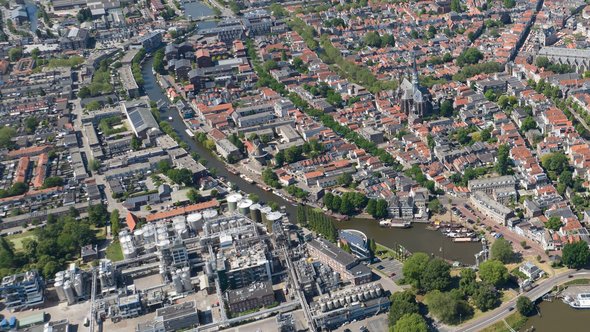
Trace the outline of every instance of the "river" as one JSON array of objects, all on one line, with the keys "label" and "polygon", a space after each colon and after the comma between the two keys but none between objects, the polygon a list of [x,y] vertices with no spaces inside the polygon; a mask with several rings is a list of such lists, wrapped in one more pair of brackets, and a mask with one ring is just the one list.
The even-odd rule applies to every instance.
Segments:
[{"label": "river", "polygon": [[[410,229],[380,228],[375,220],[352,219],[344,222],[336,222],[336,226],[341,229],[346,228],[353,228],[364,232],[369,238],[373,238],[380,244],[391,247],[400,244],[411,252],[424,252],[442,257],[446,259],[455,260],[470,265],[475,263],[474,254],[480,251],[481,245],[477,243],[455,243],[437,231],[426,230],[424,224],[414,224]],[[191,152],[195,152],[208,161],[207,168],[216,170],[217,174],[224,177],[237,186],[244,192],[257,194],[263,202],[273,201],[286,208],[290,221],[293,222],[296,215],[296,209],[288,202],[245,181],[239,177],[227,171],[224,164],[214,154],[188,135],[185,131],[186,127],[180,115],[176,112],[162,111],[162,118],[169,122],[181,137],[189,146]],[[144,89],[151,100],[156,101],[161,100],[167,103],[167,99],[158,84],[152,70],[153,57],[144,62],[142,69],[142,75],[144,79]],[[172,121],[167,119],[172,116]]]},{"label": "river", "polygon": [[541,313],[541,316],[536,315],[529,318],[525,326],[519,331],[524,332],[533,327],[535,332],[576,331],[586,331],[590,330],[588,326],[590,322],[590,309],[584,309],[576,310],[565,304],[560,300],[555,300],[551,302],[543,301],[538,306]]}]

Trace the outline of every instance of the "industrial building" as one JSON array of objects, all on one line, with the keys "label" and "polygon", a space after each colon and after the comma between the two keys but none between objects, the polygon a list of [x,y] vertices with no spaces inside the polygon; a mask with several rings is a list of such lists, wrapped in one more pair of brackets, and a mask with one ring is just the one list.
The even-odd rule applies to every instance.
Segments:
[{"label": "industrial building", "polygon": [[317,238],[307,243],[307,248],[310,256],[329,266],[336,272],[340,274],[342,278],[356,285],[358,285],[370,282],[372,278],[372,272],[368,267],[362,264],[352,255],[339,248],[327,240],[322,238]]},{"label": "industrial building", "polygon": [[54,286],[60,302],[65,302],[69,305],[75,304],[79,301],[89,298],[90,278],[90,274],[85,271],[78,268],[73,262],[67,270],[56,272]]},{"label": "industrial building", "polygon": [[351,250],[351,253],[359,259],[364,260],[369,259],[371,255],[370,253],[367,236],[362,232],[357,230],[351,229],[344,230],[339,230],[339,237],[340,241],[349,246]]},{"label": "industrial building", "polygon": [[156,312],[156,316],[152,321],[144,323],[138,324],[135,332],[157,332],[176,331],[188,329],[199,325],[199,317],[195,302],[191,301],[158,309]]},{"label": "industrial building", "polygon": [[260,307],[272,305],[275,301],[274,293],[271,281],[266,281],[264,282],[258,282],[246,287],[234,290],[230,290],[226,292],[226,300],[229,310],[233,313],[239,313],[250,310],[260,308]]},{"label": "industrial building", "polygon": [[38,274],[37,270],[31,270],[27,272],[6,276],[2,279],[2,284],[0,290],[0,296],[4,299],[4,303],[7,309],[11,310],[20,310],[37,306],[43,304],[44,300],[44,294],[45,286],[42,277]]},{"label": "industrial building", "polygon": [[313,318],[318,327],[329,330],[337,328],[343,324],[357,320],[361,320],[379,313],[387,312],[390,306],[390,302],[381,285],[382,284],[374,283],[344,289],[339,291],[324,295],[310,305]]}]

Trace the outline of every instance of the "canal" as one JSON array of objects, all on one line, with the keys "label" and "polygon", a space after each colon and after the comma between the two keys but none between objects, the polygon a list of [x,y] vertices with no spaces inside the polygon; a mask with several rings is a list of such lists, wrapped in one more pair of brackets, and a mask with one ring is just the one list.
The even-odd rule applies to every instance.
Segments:
[{"label": "canal", "polygon": [[573,309],[568,305],[559,300],[555,300],[551,302],[543,301],[538,306],[541,316],[537,315],[530,317],[527,321],[525,325],[520,331],[522,332],[531,331],[533,326],[535,332],[576,331],[589,331],[588,325],[590,322],[590,310],[586,309]]},{"label": "canal", "polygon": [[[424,252],[448,259],[470,265],[475,263],[474,255],[481,250],[481,245],[477,243],[455,243],[437,231],[426,230],[425,224],[414,224],[410,229],[380,228],[375,220],[353,219],[344,222],[336,222],[336,227],[341,229],[350,228],[357,229],[363,232],[370,238],[374,238],[376,242],[386,246],[392,247],[399,244],[403,246],[411,252]],[[191,152],[195,152],[208,162],[206,166],[209,169],[215,169],[217,175],[224,177],[233,184],[237,185],[243,192],[257,194],[263,202],[274,201],[281,206],[285,206],[291,222],[295,222],[296,210],[290,203],[245,181],[238,176],[228,172],[223,162],[218,159],[214,154],[188,135],[185,131],[186,127],[179,113],[171,110],[169,112],[165,106],[165,111],[161,112],[162,119],[166,119],[189,146]],[[144,90],[151,100],[156,101],[161,100],[168,104],[166,97],[157,83],[156,78],[152,71],[153,58],[148,58],[144,63],[142,69],[142,75],[144,79]],[[168,120],[169,116],[173,120]]]}]

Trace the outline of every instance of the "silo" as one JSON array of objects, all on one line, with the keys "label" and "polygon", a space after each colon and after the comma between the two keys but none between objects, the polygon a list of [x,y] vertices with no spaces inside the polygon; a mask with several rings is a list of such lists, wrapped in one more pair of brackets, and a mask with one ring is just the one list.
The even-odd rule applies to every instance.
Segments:
[{"label": "silo", "polygon": [[77,295],[77,296],[82,297],[86,294],[85,289],[85,284],[84,275],[81,273],[77,273],[74,279],[74,289]]},{"label": "silo", "polygon": [[156,232],[155,227],[154,225],[150,223],[151,224],[146,224],[142,227],[143,233],[143,240],[145,244],[149,244],[157,242],[156,241]]},{"label": "silo", "polygon": [[249,216],[250,210],[250,206],[252,206],[253,202],[252,200],[248,199],[241,199],[243,200],[239,201],[237,205],[239,213],[244,216]]},{"label": "silo", "polygon": [[187,218],[187,221],[191,230],[195,232],[196,232],[200,231],[203,227],[203,215],[199,212],[198,212],[190,214]]},{"label": "silo", "polygon": [[262,222],[261,211],[260,209],[262,208],[260,204],[254,204],[250,206],[250,215],[251,219],[255,222],[260,223]]},{"label": "silo", "polygon": [[328,301],[327,304],[327,306],[328,310],[332,310],[334,307],[333,308],[333,303],[332,301]]},{"label": "silo", "polygon": [[56,292],[60,302],[62,302],[66,300],[66,296],[64,291],[63,282],[64,281],[56,281],[54,285]]},{"label": "silo", "polygon": [[186,267],[182,269],[182,272],[181,277],[184,289],[187,292],[191,292],[193,289],[190,273],[190,268]]},{"label": "silo", "polygon": [[327,306],[326,303],[321,303],[320,306],[322,312],[325,312],[327,310]]},{"label": "silo", "polygon": [[272,212],[271,212],[266,215],[267,222],[266,223],[268,232],[272,232],[272,226],[276,221],[280,221],[282,219],[282,215],[280,212],[276,211]]},{"label": "silo", "polygon": [[371,289],[370,292],[371,298],[375,298],[376,296],[376,294],[375,289]]},{"label": "silo", "polygon": [[143,231],[142,229],[138,229],[133,232],[133,238],[136,243],[142,242],[143,240]]},{"label": "silo", "polygon": [[233,193],[227,196],[228,208],[229,212],[233,212],[236,211],[237,207],[237,203],[241,200],[242,200],[243,196],[241,194],[237,193]]},{"label": "silo", "polygon": [[267,214],[271,213],[272,211],[272,209],[270,207],[266,206],[260,209],[262,222],[265,223],[267,223]]},{"label": "silo", "polygon": [[382,292],[382,288],[381,288],[377,286],[376,288],[376,292],[377,296],[381,296]]},{"label": "silo", "polygon": [[76,297],[71,282],[68,280],[66,280],[63,285],[63,287],[65,295],[66,302],[70,305],[76,303]]},{"label": "silo", "polygon": [[183,293],[183,287],[181,278],[178,274],[174,273],[172,276],[172,282],[175,290],[177,294],[179,294]]},{"label": "silo", "polygon": [[339,300],[340,306],[344,306],[346,303],[346,302],[344,298],[345,297],[343,297],[339,298]]},{"label": "silo", "polygon": [[353,294],[352,296],[352,300],[353,302],[357,302],[359,300],[358,298],[358,294]]},{"label": "silo", "polygon": [[368,300],[372,298],[370,294],[370,291],[369,290],[366,290],[363,292],[363,296],[365,300]]},{"label": "silo", "polygon": [[352,303],[352,299],[350,295],[347,295],[346,297],[346,301],[348,304]]},{"label": "silo", "polygon": [[211,209],[207,209],[209,210],[205,210],[201,213],[203,214],[203,219],[206,220],[210,220],[218,216],[218,214],[217,210]]},{"label": "silo", "polygon": [[132,242],[125,242],[125,245],[122,245],[122,251],[125,259],[128,259],[135,258],[137,255],[136,249]]}]

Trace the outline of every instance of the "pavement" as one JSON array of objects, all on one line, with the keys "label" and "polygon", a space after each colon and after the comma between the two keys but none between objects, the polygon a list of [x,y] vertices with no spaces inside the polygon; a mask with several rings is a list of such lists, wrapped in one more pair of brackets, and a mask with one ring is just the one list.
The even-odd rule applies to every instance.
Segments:
[{"label": "pavement", "polygon": [[[516,297],[505,303],[498,308],[489,312],[484,316],[465,323],[458,327],[444,327],[439,330],[441,331],[474,332],[479,331],[486,327],[504,319],[510,314],[514,312],[518,297]],[[534,301],[550,291],[553,287],[575,279],[590,278],[590,271],[586,270],[576,272],[571,270],[562,273],[541,281],[539,285],[532,289],[521,294],[521,296],[526,296]]]},{"label": "pavement", "polygon": [[352,332],[360,331],[360,327],[366,327],[368,331],[373,332],[380,332],[389,330],[388,325],[388,313],[383,313],[378,315],[367,318],[363,320],[358,321],[347,324],[341,326],[334,331],[339,332],[343,332],[348,329]]}]

